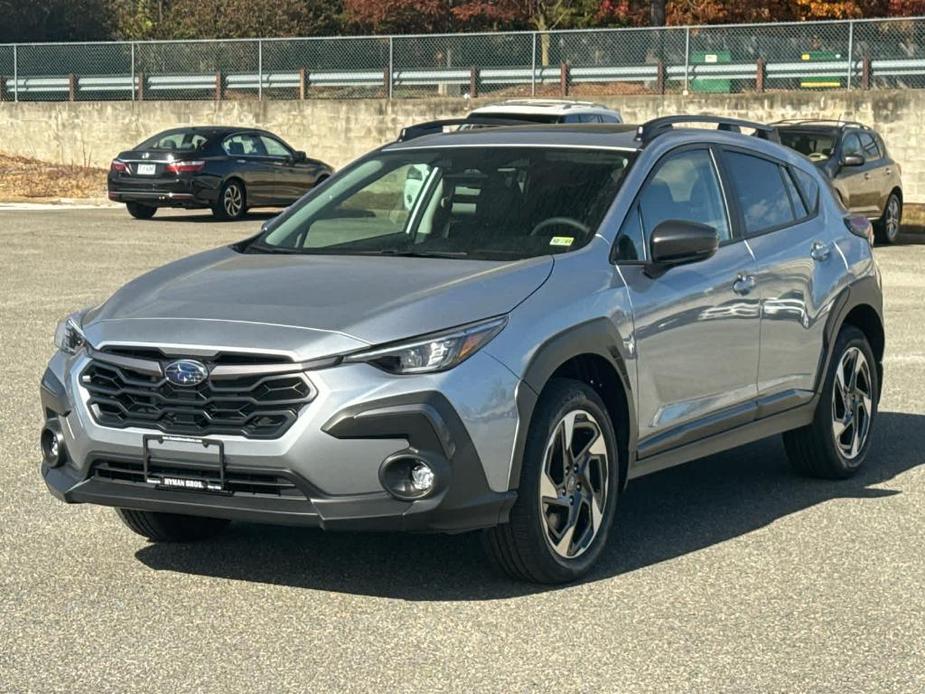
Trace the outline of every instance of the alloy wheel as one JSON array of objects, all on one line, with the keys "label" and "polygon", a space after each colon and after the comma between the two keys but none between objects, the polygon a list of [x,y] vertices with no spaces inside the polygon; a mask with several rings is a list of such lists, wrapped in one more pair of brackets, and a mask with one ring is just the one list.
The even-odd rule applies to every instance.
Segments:
[{"label": "alloy wheel", "polygon": [[540,510],[546,538],[554,552],[562,558],[571,559],[579,556],[589,548],[601,529],[609,491],[609,471],[610,461],[604,435],[598,422],[587,410],[578,409],[569,412],[560,419],[547,443],[540,480],[539,498]]},{"label": "alloy wheel", "polygon": [[225,190],[223,198],[223,207],[228,217],[237,217],[241,211],[243,203],[243,197],[242,192],[239,186],[235,184],[231,184]]},{"label": "alloy wheel", "polygon": [[899,231],[900,215],[900,205],[899,201],[895,196],[891,196],[888,203],[886,218],[886,233],[888,238],[892,240],[896,237]]},{"label": "alloy wheel", "polygon": [[844,352],[837,367],[833,389],[832,414],[832,427],[836,445],[843,457],[848,460],[854,460],[864,448],[870,429],[873,402],[870,367],[864,354],[858,347],[852,347]]}]

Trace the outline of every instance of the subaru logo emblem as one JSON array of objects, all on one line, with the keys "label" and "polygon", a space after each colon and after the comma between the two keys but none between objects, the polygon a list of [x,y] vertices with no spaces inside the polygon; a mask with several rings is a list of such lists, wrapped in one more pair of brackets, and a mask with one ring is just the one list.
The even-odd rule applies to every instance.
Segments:
[{"label": "subaru logo emblem", "polygon": [[184,386],[194,386],[203,382],[208,376],[208,370],[205,365],[198,361],[189,359],[182,359],[167,364],[164,371],[166,379],[175,385]]}]

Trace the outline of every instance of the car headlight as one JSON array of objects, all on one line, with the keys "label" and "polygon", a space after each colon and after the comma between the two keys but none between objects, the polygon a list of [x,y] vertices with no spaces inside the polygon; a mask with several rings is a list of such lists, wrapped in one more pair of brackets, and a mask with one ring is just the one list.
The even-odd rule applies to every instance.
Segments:
[{"label": "car headlight", "polygon": [[422,337],[350,355],[344,358],[344,362],[363,362],[372,364],[388,372],[398,374],[414,374],[440,372],[455,367],[483,347],[501,331],[507,322],[507,317],[499,317]]},{"label": "car headlight", "polygon": [[83,312],[76,312],[67,317],[58,324],[55,331],[54,342],[56,347],[67,354],[74,354],[81,350],[88,343],[79,323],[82,316]]}]

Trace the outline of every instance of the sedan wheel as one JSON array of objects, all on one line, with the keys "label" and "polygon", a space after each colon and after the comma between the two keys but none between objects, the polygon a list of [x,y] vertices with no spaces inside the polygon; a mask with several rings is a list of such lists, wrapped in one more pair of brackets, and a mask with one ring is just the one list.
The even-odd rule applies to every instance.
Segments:
[{"label": "sedan wheel", "polygon": [[243,185],[237,181],[230,181],[224,185],[220,193],[217,203],[213,209],[215,216],[221,219],[232,220],[241,219],[246,212],[246,194]]}]

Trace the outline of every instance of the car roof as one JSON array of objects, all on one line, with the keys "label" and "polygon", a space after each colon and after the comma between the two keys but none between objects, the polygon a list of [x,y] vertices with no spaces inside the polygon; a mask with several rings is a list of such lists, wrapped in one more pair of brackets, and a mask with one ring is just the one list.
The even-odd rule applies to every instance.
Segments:
[{"label": "car roof", "polygon": [[242,127],[214,125],[208,125],[206,126],[184,126],[172,128],[163,131],[159,134],[179,132],[193,132],[202,134],[208,136],[224,136],[232,133],[243,132],[254,132],[258,133],[273,134],[262,129],[253,127]]},{"label": "car roof", "polygon": [[623,124],[537,124],[512,126],[473,128],[421,136],[410,140],[390,144],[384,149],[391,150],[415,149],[437,147],[488,146],[506,145],[511,146],[533,146],[542,147],[567,146],[614,149],[637,150],[641,144],[635,140],[636,126]]},{"label": "car roof", "polygon": [[479,107],[473,110],[472,114],[493,114],[497,113],[510,114],[518,113],[522,114],[559,116],[571,113],[594,112],[606,111],[612,113],[618,113],[616,110],[600,104],[584,101],[548,99],[512,99],[501,102]]},{"label": "car roof", "polygon": [[779,131],[806,132],[818,132],[837,133],[843,131],[859,131],[874,132],[871,128],[858,122],[848,121],[806,120],[801,120],[797,121],[785,121],[773,124]]},{"label": "car roof", "polygon": [[656,157],[677,146],[692,144],[714,144],[743,147],[804,168],[808,162],[806,158],[783,145],[741,133],[708,128],[684,127],[665,130],[645,144],[636,138],[639,126],[630,124],[536,124],[477,128],[425,135],[385,145],[381,150],[387,152],[422,149],[503,146],[517,147],[606,149],[633,152],[653,149]]}]

